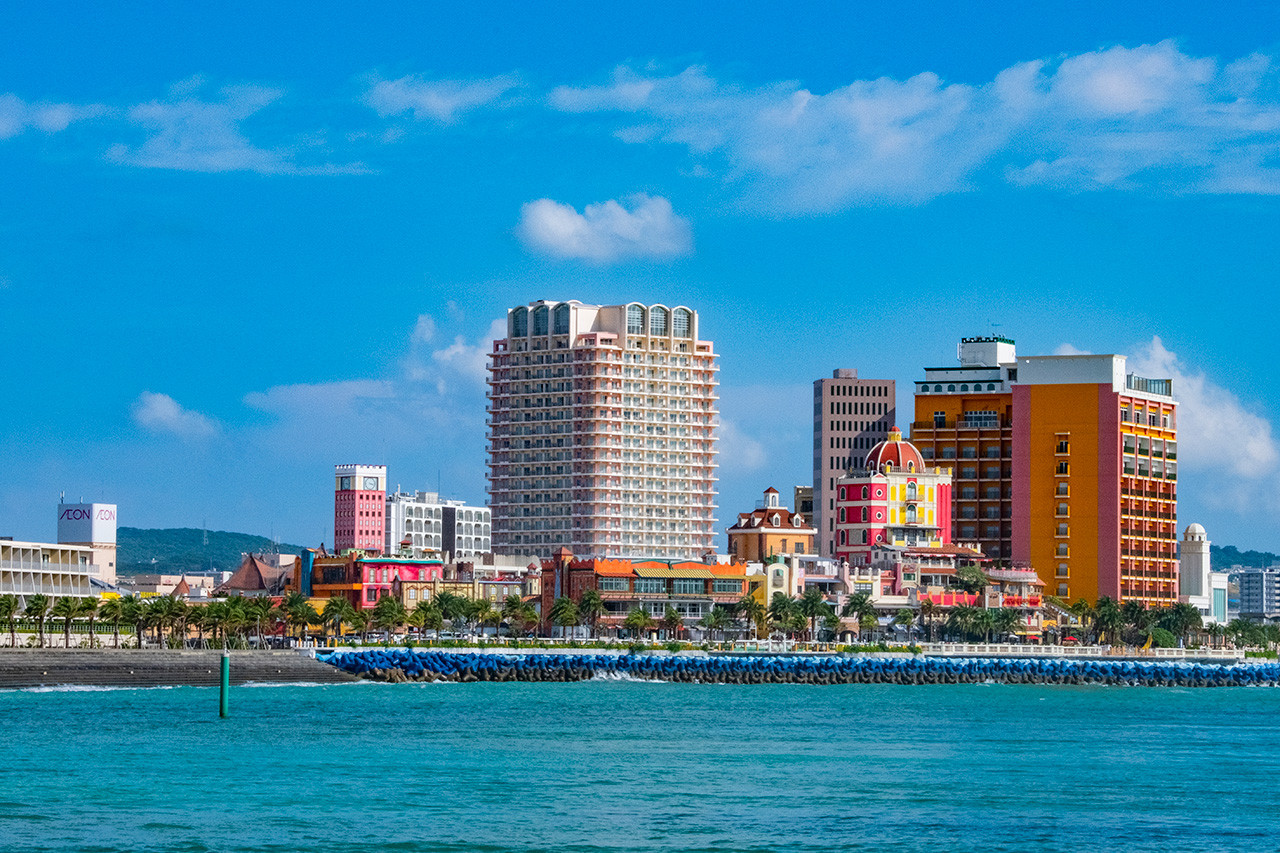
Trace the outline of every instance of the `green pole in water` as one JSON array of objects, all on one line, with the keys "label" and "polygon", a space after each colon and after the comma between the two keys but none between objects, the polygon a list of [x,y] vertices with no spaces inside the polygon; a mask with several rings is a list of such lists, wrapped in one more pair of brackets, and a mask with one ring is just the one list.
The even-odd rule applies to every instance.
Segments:
[{"label": "green pole in water", "polygon": [[221,659],[220,702],[220,718],[227,718],[229,714],[230,663],[229,651],[224,648]]}]

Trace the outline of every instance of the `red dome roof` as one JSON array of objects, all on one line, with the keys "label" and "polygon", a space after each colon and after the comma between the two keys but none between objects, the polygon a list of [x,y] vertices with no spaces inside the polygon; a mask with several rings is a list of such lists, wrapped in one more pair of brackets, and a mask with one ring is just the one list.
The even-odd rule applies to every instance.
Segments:
[{"label": "red dome roof", "polygon": [[895,427],[890,430],[888,438],[874,446],[867,454],[865,463],[866,469],[882,470],[884,465],[892,465],[895,469],[906,470],[923,471],[925,467],[924,460],[918,449],[912,443],[902,440],[901,431]]}]

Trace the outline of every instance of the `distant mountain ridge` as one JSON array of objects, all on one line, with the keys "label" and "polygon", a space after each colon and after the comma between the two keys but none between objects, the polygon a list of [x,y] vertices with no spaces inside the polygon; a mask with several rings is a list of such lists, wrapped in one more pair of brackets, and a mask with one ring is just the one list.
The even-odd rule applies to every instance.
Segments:
[{"label": "distant mountain ridge", "polygon": [[1264,568],[1280,564],[1280,555],[1269,552],[1262,552],[1250,550],[1241,552],[1234,546],[1229,545],[1221,546],[1210,544],[1210,559],[1211,567],[1216,571],[1226,570],[1232,566],[1237,565],[1244,567]]},{"label": "distant mountain ridge", "polygon": [[279,549],[280,553],[300,553],[304,547],[282,543],[277,545],[268,537],[225,531],[207,531],[208,545],[203,544],[206,530],[191,528],[152,529],[120,527],[117,532],[117,573],[123,575],[158,573],[171,574],[213,570],[231,571],[238,567],[244,553],[259,553]]}]

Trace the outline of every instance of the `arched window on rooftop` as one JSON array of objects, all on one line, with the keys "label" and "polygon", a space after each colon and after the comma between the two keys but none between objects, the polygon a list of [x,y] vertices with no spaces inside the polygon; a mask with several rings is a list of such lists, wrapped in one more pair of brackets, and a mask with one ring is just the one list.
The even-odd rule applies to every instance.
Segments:
[{"label": "arched window on rooftop", "polygon": [[649,309],[649,334],[655,336],[667,336],[669,333],[668,318],[668,313],[667,309],[661,306],[654,306]]}]

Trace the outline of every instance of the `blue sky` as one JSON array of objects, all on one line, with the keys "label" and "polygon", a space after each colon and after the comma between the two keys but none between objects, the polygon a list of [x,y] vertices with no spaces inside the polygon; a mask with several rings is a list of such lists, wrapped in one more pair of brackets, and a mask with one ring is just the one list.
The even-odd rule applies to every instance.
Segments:
[{"label": "blue sky", "polygon": [[0,534],[51,538],[57,494],[119,502],[121,524],[239,529],[308,544],[331,541],[331,464],[385,461],[392,483],[484,500],[483,374],[492,325],[508,307],[538,298],[683,303],[696,308],[722,359],[721,520],[751,505],[769,484],[784,490],[810,477],[810,383],[839,366],[898,381],[903,411],[923,367],[951,363],[959,337],[994,332],[1015,338],[1022,355],[1074,350],[1128,353],[1139,370],[1173,378],[1183,406],[1181,520],[1203,522],[1216,542],[1280,550],[1271,520],[1280,508],[1276,344],[1271,317],[1280,271],[1280,19],[1275,6],[1037,4],[919,4],[910,12],[841,4],[666,3],[619,11],[600,4],[412,5],[245,4],[195,12],[165,3],[122,8],[5,3],[0,38],[0,369],[13,415],[0,424]]}]

